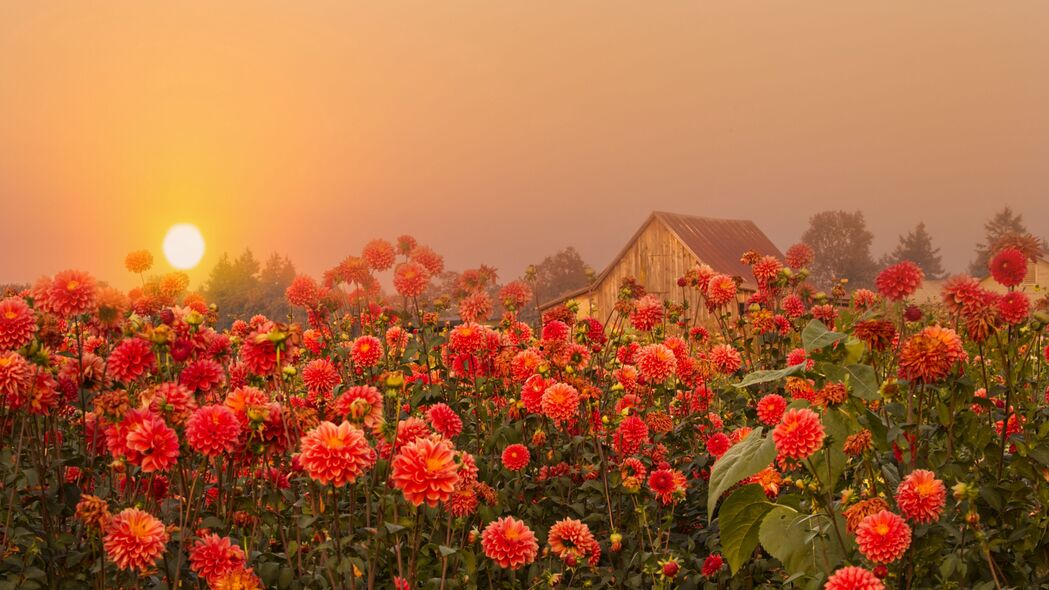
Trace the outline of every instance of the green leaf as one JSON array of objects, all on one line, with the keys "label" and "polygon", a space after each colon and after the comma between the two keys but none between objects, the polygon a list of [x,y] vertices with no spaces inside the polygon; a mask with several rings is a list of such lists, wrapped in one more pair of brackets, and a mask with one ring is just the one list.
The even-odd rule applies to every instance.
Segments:
[{"label": "green leaf", "polygon": [[439,545],[439,551],[442,557],[446,557],[453,554],[457,552],[457,549],[443,545]]},{"label": "green leaf", "polygon": [[743,388],[752,385],[775,381],[779,380],[791,375],[801,372],[805,366],[804,362],[800,364],[777,370],[761,370],[752,372],[748,374],[738,383],[733,385],[738,388]]},{"label": "green leaf", "polygon": [[755,428],[745,439],[734,445],[719,459],[713,465],[709,482],[708,501],[708,519],[713,519],[714,510],[721,495],[738,482],[763,470],[771,464],[776,454],[775,444],[771,437],[762,438],[762,428]]},{"label": "green leaf", "polygon": [[844,367],[848,375],[849,384],[856,395],[864,400],[871,401],[877,400],[881,398],[880,392],[875,372],[871,366],[862,364],[851,364]]},{"label": "green leaf", "polygon": [[823,323],[813,318],[805,327],[802,332],[802,338],[803,346],[806,352],[810,352],[814,350],[826,347],[837,342],[846,337],[847,335],[830,331]]},{"label": "green leaf", "polygon": [[750,484],[741,488],[729,496],[724,503],[718,520],[721,533],[721,547],[733,573],[737,573],[742,565],[754,551],[759,542],[759,531],[763,520],[775,505],[768,502],[762,487],[756,484]]},{"label": "green leaf", "polygon": [[839,545],[826,539],[819,529],[819,517],[801,513],[789,507],[780,505],[772,509],[763,520],[759,533],[760,543],[765,550],[782,563],[784,567],[792,576],[815,576],[825,571],[832,571],[842,558]]}]

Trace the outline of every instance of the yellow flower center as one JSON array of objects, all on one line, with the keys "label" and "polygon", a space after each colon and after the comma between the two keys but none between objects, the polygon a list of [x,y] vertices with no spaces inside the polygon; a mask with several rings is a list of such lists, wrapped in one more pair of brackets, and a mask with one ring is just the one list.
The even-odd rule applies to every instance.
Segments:
[{"label": "yellow flower center", "polygon": [[429,472],[434,472],[441,471],[444,467],[445,463],[441,458],[437,457],[431,457],[426,460],[426,467]]},{"label": "yellow flower center", "polygon": [[11,320],[9,319],[13,319],[18,315],[13,311],[8,310],[5,314],[5,318]]},{"label": "yellow flower center", "polygon": [[876,525],[875,529],[878,534],[883,536],[888,534],[890,529],[889,524],[883,522]]},{"label": "yellow flower center", "polygon": [[66,287],[67,291],[72,291],[78,288],[79,286],[79,282],[75,280],[71,280],[67,283]]}]

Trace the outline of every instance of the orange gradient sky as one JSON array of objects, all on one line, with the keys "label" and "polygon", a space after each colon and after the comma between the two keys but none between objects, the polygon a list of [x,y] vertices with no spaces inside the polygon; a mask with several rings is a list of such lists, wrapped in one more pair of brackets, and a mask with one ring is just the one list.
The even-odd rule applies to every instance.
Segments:
[{"label": "orange gradient sky", "polygon": [[965,268],[985,218],[1003,203],[1013,204],[1038,234],[1049,235],[1049,7],[1045,0],[918,2],[575,1],[215,2],[0,2],[0,282],[25,281],[69,267],[83,268],[120,285],[130,284],[122,259],[128,250],[150,248],[159,261],[164,230],[176,222],[196,223],[209,243],[193,282],[198,283],[222,251],[285,252],[302,271],[317,274],[372,239],[410,233],[445,255],[452,269],[493,263],[505,280],[562,246],[574,244],[595,268],[606,264],[651,209],[755,220],[781,248],[798,239],[810,214],[826,208],[863,209],[876,236],[876,257],[919,220],[925,220],[951,271]]}]

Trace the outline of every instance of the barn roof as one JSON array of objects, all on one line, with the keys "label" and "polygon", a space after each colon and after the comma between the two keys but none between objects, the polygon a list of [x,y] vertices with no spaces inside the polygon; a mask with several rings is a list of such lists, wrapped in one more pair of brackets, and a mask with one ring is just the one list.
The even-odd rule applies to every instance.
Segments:
[{"label": "barn roof", "polygon": [[689,250],[703,263],[708,265],[717,272],[741,278],[743,289],[756,290],[757,286],[749,267],[740,260],[744,251],[753,250],[762,255],[772,255],[782,259],[783,254],[758,227],[755,223],[749,220],[721,219],[655,211],[644,222],[621,250],[595,279],[591,285],[564,295],[539,307],[544,308],[590,291],[602,282],[650,223],[654,221],[661,223]]}]

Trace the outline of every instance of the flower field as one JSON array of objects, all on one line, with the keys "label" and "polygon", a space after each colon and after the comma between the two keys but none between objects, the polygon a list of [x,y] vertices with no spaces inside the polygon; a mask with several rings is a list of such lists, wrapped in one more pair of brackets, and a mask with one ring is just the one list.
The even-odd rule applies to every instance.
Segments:
[{"label": "flower field", "polygon": [[[806,281],[812,250],[797,244],[782,259],[741,252],[760,289],[745,293],[738,280],[699,266],[678,280],[681,292],[656,297],[635,281],[624,282],[617,306],[582,318],[571,305],[546,309],[536,323],[517,316],[537,306],[528,280],[511,282],[494,294],[489,268],[462,273],[455,298],[429,299],[426,289],[445,264],[436,252],[404,236],[393,242],[376,240],[317,279],[299,275],[285,291],[292,317],[250,317],[220,331],[215,307],[187,289],[185,274],[149,277],[152,255],[134,251],[125,262],[143,285],[126,293],[101,284],[87,272],[65,271],[0,298],[0,588],[408,589],[509,588],[824,588],[831,590],[902,588],[1032,588],[1049,586],[1049,449],[1046,298],[1020,289],[1030,254],[1012,246],[997,252],[988,264],[992,279],[948,279],[936,303],[911,302],[924,277],[919,267],[907,261],[882,270],[873,289],[817,291]],[[699,291],[703,306],[689,309],[681,293]]]}]

